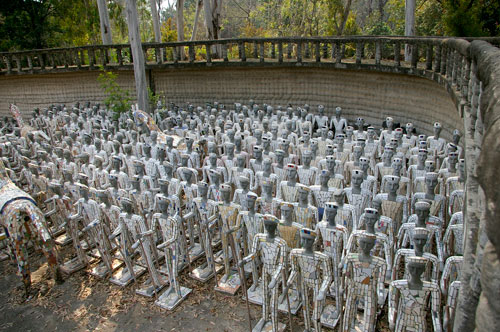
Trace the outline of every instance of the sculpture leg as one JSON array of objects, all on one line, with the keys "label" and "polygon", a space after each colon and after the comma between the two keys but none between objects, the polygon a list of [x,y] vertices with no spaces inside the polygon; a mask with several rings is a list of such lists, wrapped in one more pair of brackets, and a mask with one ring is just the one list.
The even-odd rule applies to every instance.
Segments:
[{"label": "sculpture leg", "polygon": [[277,332],[279,327],[278,314],[278,297],[279,293],[278,290],[278,286],[276,285],[271,291],[271,298],[270,302],[271,310],[271,319],[273,330],[273,331]]},{"label": "sculpture leg", "polygon": [[229,276],[230,269],[229,260],[229,254],[228,241],[227,234],[221,234],[222,245],[224,261],[224,274],[225,276]]},{"label": "sculpture leg", "polygon": [[264,321],[268,321],[270,317],[270,295],[270,291],[268,286],[269,284],[269,278],[268,274],[264,271],[263,270],[262,277],[262,283],[263,281],[262,289],[263,293],[262,302],[262,318]]},{"label": "sculpture leg", "polygon": [[364,295],[364,310],[363,314],[364,328],[363,330],[369,332],[374,332],[375,328],[375,318],[378,300],[378,297],[376,292],[372,292],[371,295],[369,293]]},{"label": "sculpture leg", "polygon": [[[177,261],[176,256],[177,258],[175,245],[169,250],[168,251],[168,258],[166,255],[166,259],[169,259],[171,268],[169,272],[169,277],[171,273],[171,275],[170,279],[171,285],[174,289],[176,293],[179,298],[182,296],[181,293],[180,287],[177,281]],[[169,265],[168,262],[167,265]]]},{"label": "sculpture leg", "polygon": [[324,301],[319,301],[317,300],[318,292],[319,292],[318,287],[315,287],[313,293],[313,321],[315,332],[321,332],[321,325],[322,327],[320,320],[323,304]]},{"label": "sculpture leg", "polygon": [[309,297],[308,290],[304,283],[305,282],[300,282],[300,286],[299,286],[302,297],[303,307],[302,305],[305,326],[305,330],[307,331],[311,331],[311,319],[309,303]]},{"label": "sculpture leg", "polygon": [[87,263],[87,258],[85,253],[81,245],[79,237],[78,222],[77,220],[71,220],[69,221],[70,225],[70,233],[77,256],[81,264],[86,265]]},{"label": "sculpture leg", "polygon": [[348,292],[346,301],[345,305],[345,309],[343,323],[343,327],[342,331],[345,332],[350,332],[353,319],[357,309],[355,303],[355,298],[356,296],[352,293],[357,291],[354,289],[349,289]]}]

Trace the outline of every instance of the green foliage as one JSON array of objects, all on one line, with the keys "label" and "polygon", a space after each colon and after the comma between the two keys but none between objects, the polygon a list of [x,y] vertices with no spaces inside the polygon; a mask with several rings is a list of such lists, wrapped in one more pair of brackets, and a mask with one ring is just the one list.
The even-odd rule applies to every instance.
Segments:
[{"label": "green foliage", "polygon": [[[393,0],[363,1],[357,0],[222,0],[221,38],[254,37],[352,35],[360,34],[375,35],[404,35],[405,19],[405,0]],[[101,39],[98,8],[96,0],[4,0],[0,8],[0,51],[10,51],[28,49],[77,46],[101,43]],[[484,36],[500,36],[500,0],[416,0],[415,29],[417,35]],[[123,0],[106,0],[110,17],[113,43],[127,43],[129,38]],[[175,2],[163,0],[164,9],[161,13],[161,23],[162,42],[177,41],[176,12]],[[138,10],[141,38],[144,43],[155,40],[149,0],[136,0]],[[198,0],[184,0],[184,34],[186,41],[191,38]],[[196,39],[204,39],[206,35],[203,8],[199,14]],[[197,47],[195,51],[198,60],[207,56],[203,47]],[[172,50],[165,55],[172,60]]]},{"label": "green foliage", "polygon": [[150,110],[154,110],[155,109],[158,102],[160,100],[164,97],[163,93],[158,93],[156,94],[149,86],[148,89],[148,99],[150,106]]},{"label": "green foliage", "polygon": [[443,5],[444,11],[443,20],[445,28],[447,34],[455,36],[500,36],[500,2],[491,0],[444,0]]},{"label": "green foliage", "polygon": [[113,117],[115,120],[119,118],[122,113],[130,111],[132,103],[132,99],[130,96],[130,92],[120,87],[116,81],[118,75],[112,72],[104,72],[99,75],[97,80],[107,96],[104,101],[107,107],[113,111]]}]

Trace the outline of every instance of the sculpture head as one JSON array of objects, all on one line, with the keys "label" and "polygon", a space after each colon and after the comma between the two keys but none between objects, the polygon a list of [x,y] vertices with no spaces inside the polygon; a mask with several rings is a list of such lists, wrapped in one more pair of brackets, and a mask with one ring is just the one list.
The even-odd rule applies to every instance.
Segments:
[{"label": "sculpture head", "polygon": [[308,186],[303,185],[299,185],[298,190],[298,194],[299,202],[307,204],[309,199],[310,189]]},{"label": "sculpture head", "polygon": [[305,150],[302,156],[302,159],[303,165],[309,167],[311,163],[312,159],[312,154],[310,150]]},{"label": "sculpture head", "polygon": [[364,180],[364,176],[363,171],[362,171],[358,169],[354,169],[352,172],[351,177],[351,183],[353,188],[360,188]]},{"label": "sculpture head", "polygon": [[263,150],[261,146],[257,145],[255,145],[253,149],[253,154],[255,159],[257,160],[261,160],[262,158],[262,152]]},{"label": "sculpture head", "polygon": [[394,174],[399,176],[403,167],[403,164],[402,159],[398,158],[393,158],[391,166],[394,171]]},{"label": "sculpture head", "polygon": [[387,116],[386,121],[387,128],[392,130],[394,122],[392,117],[388,117]]},{"label": "sculpture head", "polygon": [[420,223],[425,225],[425,221],[428,219],[430,212],[430,207],[431,207],[430,203],[424,200],[420,200],[415,203],[415,213]]},{"label": "sculpture head", "polygon": [[245,168],[245,164],[246,160],[245,156],[242,154],[238,154],[236,158],[236,161],[237,167],[241,168]]},{"label": "sculpture head", "polygon": [[241,189],[243,189],[245,191],[249,190],[250,185],[250,181],[248,177],[246,176],[242,176],[242,175],[238,177],[238,183]]},{"label": "sculpture head", "polygon": [[211,169],[209,172],[210,179],[211,183],[215,184],[217,187],[220,184],[221,174],[216,170]]},{"label": "sculpture head", "polygon": [[379,219],[379,213],[377,209],[371,208],[366,208],[364,212],[365,212],[364,217],[365,222],[367,231],[370,233],[374,233],[374,227],[377,222]]},{"label": "sculpture head", "polygon": [[272,162],[270,158],[265,158],[262,163],[262,168],[264,173],[271,173],[272,171]]},{"label": "sculpture head", "polygon": [[249,192],[248,194],[247,192],[245,203],[248,210],[253,211],[255,207],[256,199],[257,201],[257,196],[255,193],[251,192]]},{"label": "sculpture head", "polygon": [[207,183],[203,181],[199,181],[197,185],[198,193],[199,197],[206,198],[208,194],[208,190],[209,186],[208,183]]},{"label": "sculpture head", "polygon": [[273,184],[271,181],[267,180],[262,180],[261,182],[261,186],[263,194],[268,197],[272,197],[273,185]]},{"label": "sculpture head", "polygon": [[342,113],[342,111],[341,107],[336,107],[335,111],[336,117],[339,117],[337,118],[341,117]]},{"label": "sculpture head", "polygon": [[362,254],[362,255],[366,257],[371,256],[371,251],[373,248],[375,244],[376,240],[376,235],[364,232],[363,234],[362,232],[358,239],[358,245]]},{"label": "sculpture head", "polygon": [[301,246],[306,252],[311,253],[313,252],[313,247],[315,240],[316,236],[316,232],[310,229],[306,228],[303,228],[300,230]]},{"label": "sculpture head", "polygon": [[336,162],[335,157],[332,155],[327,155],[326,158],[326,167],[328,171],[329,171],[331,176],[334,174],[335,174]]},{"label": "sculpture head", "polygon": [[435,122],[433,127],[434,133],[435,138],[439,138],[440,134],[442,130],[442,127],[440,123],[439,122]]},{"label": "sculpture head", "polygon": [[274,238],[275,236],[276,229],[279,223],[279,222],[278,218],[273,215],[269,214],[265,214],[263,218],[264,222],[264,227],[268,238]]},{"label": "sculpture head", "polygon": [[386,190],[391,194],[396,194],[399,188],[400,182],[400,178],[399,176],[389,175],[388,177],[387,175],[386,186]]},{"label": "sculpture head", "polygon": [[438,173],[432,172],[427,172],[425,175],[425,183],[428,191],[430,192],[434,192],[434,190],[438,183]]},{"label": "sculpture head", "polygon": [[289,181],[295,181],[297,177],[297,166],[294,164],[289,164],[286,166],[287,176]]},{"label": "sculpture head", "polygon": [[345,193],[344,189],[340,188],[339,188],[335,190],[334,195],[334,199],[338,206],[343,206],[343,205],[345,201]]},{"label": "sculpture head", "polygon": [[408,272],[410,278],[409,281],[410,286],[416,287],[420,288],[422,283],[421,279],[421,275],[424,273],[427,262],[426,258],[415,256],[411,256],[406,258],[406,269]]},{"label": "sculpture head", "polygon": [[294,207],[292,203],[286,202],[281,202],[280,207],[282,220],[286,221],[284,222],[286,223],[290,223],[292,222],[293,218]]},{"label": "sculpture head", "polygon": [[231,190],[231,186],[228,184],[221,184],[220,189],[222,199],[225,203],[229,203],[230,202]]},{"label": "sculpture head", "polygon": [[413,242],[416,256],[422,256],[423,252],[424,252],[424,248],[426,244],[428,239],[428,235],[429,231],[426,228],[422,227],[415,227],[413,231]]},{"label": "sculpture head", "polygon": [[334,226],[336,224],[335,220],[338,210],[339,207],[337,202],[326,202],[325,205],[325,217],[326,219],[330,225],[330,226]]},{"label": "sculpture head", "polygon": [[132,213],[132,201],[130,199],[126,198],[122,198],[121,200],[120,198],[120,203],[122,208],[125,212],[129,214]]},{"label": "sculpture head", "polygon": [[432,160],[426,160],[424,164],[424,168],[426,172],[434,172],[435,170],[435,162]]}]

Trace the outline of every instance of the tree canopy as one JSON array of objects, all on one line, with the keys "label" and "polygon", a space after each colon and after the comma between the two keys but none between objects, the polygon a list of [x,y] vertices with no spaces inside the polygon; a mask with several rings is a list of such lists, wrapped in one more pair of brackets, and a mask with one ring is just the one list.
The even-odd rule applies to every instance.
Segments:
[{"label": "tree canopy", "polygon": [[[199,11],[200,19],[195,20],[196,12],[199,0],[178,1],[183,7],[183,35],[185,40],[191,39],[193,31],[197,31],[193,39],[206,39],[210,34],[207,29],[220,28],[215,38],[295,36],[358,35],[403,35],[405,30],[405,0],[204,0],[208,3],[221,5],[219,14],[209,26],[204,19],[206,6]],[[3,0],[0,9],[0,51],[75,46],[101,43],[98,7],[96,0]],[[417,35],[482,36],[500,36],[500,2],[496,0],[416,0],[415,29]],[[107,0],[113,38],[113,43],[128,43],[127,25],[124,10],[124,0]],[[156,0],[161,6],[161,41],[177,41],[177,10],[175,1]],[[153,21],[151,14],[150,0],[137,0],[142,41],[154,41]],[[195,21],[198,29],[193,30]]]}]

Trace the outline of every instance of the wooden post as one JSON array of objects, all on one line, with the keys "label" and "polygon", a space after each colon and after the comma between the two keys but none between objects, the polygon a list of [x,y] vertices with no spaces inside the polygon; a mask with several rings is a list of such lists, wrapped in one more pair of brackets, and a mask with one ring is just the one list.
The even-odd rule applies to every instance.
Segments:
[{"label": "wooden post", "polygon": [[[160,16],[159,18],[158,7],[158,1],[156,0],[150,0],[150,4],[153,23],[154,34],[155,42],[160,43],[161,43]],[[163,61],[163,48],[160,49],[156,48],[155,51],[158,63],[162,63]]]},{"label": "wooden post", "polygon": [[112,44],[112,35],[109,16],[106,0],[97,0],[99,15],[100,21],[100,25],[102,40],[104,45],[108,45]]},{"label": "wooden post", "polygon": [[[415,36],[415,16],[416,0],[406,0],[405,3],[405,36]],[[410,61],[411,53],[412,55],[411,45],[406,44],[405,47],[405,61]]]},{"label": "wooden post", "polygon": [[136,4],[136,0],[126,0],[126,10],[129,34],[129,38],[133,59],[135,83],[137,92],[137,98],[139,109],[148,112],[149,110],[148,96],[144,54],[142,50],[141,40],[139,31],[137,7]]}]

